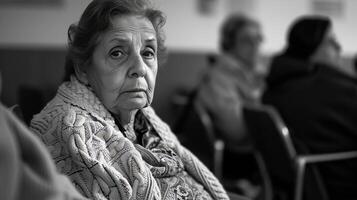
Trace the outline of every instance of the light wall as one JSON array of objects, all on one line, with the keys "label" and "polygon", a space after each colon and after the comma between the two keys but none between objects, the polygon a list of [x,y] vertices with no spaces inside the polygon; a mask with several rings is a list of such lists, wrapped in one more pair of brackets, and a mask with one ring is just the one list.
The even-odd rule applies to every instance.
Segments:
[{"label": "light wall", "polygon": [[[287,28],[294,19],[300,15],[305,14],[312,14],[311,9],[311,3],[313,0],[258,0],[259,4],[257,4],[257,18],[259,18],[263,25],[266,36],[266,41],[264,49],[269,52],[279,50],[285,43],[285,36]],[[334,29],[343,48],[343,54],[349,56],[357,53],[357,33],[356,19],[357,19],[357,0],[338,0],[344,3],[344,11],[341,16],[331,16],[334,25]]]},{"label": "light wall", "polygon": [[[218,31],[221,23],[225,16],[233,10],[239,10],[244,11],[249,14],[260,20],[263,26],[265,35],[265,43],[263,47],[264,52],[269,53],[278,51],[283,47],[285,39],[285,33],[288,26],[294,18],[302,14],[310,13],[310,0],[205,0],[214,2],[215,6],[211,14],[205,15],[198,12],[198,2],[203,0],[154,0],[155,5],[167,14],[167,23],[166,27],[167,37],[167,43],[171,50],[208,51],[217,51]],[[26,47],[64,47],[66,43],[66,32],[69,25],[77,20],[87,4],[91,1],[88,0],[63,0],[59,6],[47,6],[41,5],[25,6],[0,4],[0,46],[6,46],[11,47],[15,46]],[[333,18],[335,24],[337,35],[342,44],[345,54],[354,54],[357,50],[356,46],[357,42],[357,29],[355,25],[355,19],[357,19],[357,1],[353,0],[339,0],[345,2],[345,11],[341,17]],[[241,5],[240,7],[230,5]]]},{"label": "light wall", "polygon": [[70,24],[78,20],[81,14],[90,1],[88,0],[62,0],[60,4],[51,5],[36,5],[0,4],[0,46],[34,48],[41,47],[65,47],[67,40],[67,31]]}]

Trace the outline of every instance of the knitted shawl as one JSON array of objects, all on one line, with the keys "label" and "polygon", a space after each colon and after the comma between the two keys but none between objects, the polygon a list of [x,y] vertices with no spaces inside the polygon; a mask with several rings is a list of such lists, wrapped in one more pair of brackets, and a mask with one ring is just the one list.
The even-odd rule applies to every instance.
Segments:
[{"label": "knitted shawl", "polygon": [[[159,162],[156,158],[142,151],[143,147],[130,141],[118,128],[113,117],[95,95],[90,88],[80,83],[73,75],[71,81],[63,83],[59,88],[56,95],[39,114],[35,115],[31,123],[30,127],[42,140],[49,150],[60,172],[69,176],[76,188],[84,195],[92,199],[108,199],[112,200],[125,199],[173,199],[177,197],[167,195],[164,186],[155,179],[152,172],[153,166]],[[151,107],[142,109],[142,113],[150,122],[167,147],[172,149],[182,161],[185,171],[209,193],[213,199],[228,199],[226,192],[215,177],[191,152],[181,145],[170,129],[155,113]]]}]

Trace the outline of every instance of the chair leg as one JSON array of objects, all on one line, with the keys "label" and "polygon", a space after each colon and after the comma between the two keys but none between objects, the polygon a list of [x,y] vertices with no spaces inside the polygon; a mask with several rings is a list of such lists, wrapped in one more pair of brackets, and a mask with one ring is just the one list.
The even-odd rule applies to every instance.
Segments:
[{"label": "chair leg", "polygon": [[303,184],[304,180],[305,166],[305,161],[300,159],[298,159],[297,162],[297,170],[296,177],[295,194],[295,200],[302,200],[303,196]]},{"label": "chair leg", "polygon": [[259,152],[254,152],[254,156],[256,160],[258,167],[260,173],[262,178],[263,184],[264,200],[272,200],[273,198],[273,193],[272,184],[267,168],[261,155]]}]

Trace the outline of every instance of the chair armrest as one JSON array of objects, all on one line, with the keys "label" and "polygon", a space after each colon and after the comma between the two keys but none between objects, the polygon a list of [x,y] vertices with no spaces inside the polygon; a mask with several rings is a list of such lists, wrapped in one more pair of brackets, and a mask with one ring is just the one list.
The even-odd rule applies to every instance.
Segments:
[{"label": "chair armrest", "polygon": [[297,175],[296,181],[295,196],[295,200],[301,200],[302,198],[303,186],[304,179],[305,169],[306,164],[310,164],[323,162],[334,161],[344,160],[348,159],[357,158],[357,151],[349,151],[345,152],[329,153],[324,154],[306,155],[298,156],[296,159],[297,168],[297,172],[296,177]]},{"label": "chair armrest", "polygon": [[348,159],[357,158],[357,151],[347,151],[347,152],[329,153],[324,154],[306,155],[298,156],[297,159],[298,162],[303,162],[307,164],[310,163],[326,162],[331,161],[335,161]]},{"label": "chair armrest", "polygon": [[228,192],[228,197],[229,195],[230,200],[252,200],[250,198],[243,196],[230,192]]}]

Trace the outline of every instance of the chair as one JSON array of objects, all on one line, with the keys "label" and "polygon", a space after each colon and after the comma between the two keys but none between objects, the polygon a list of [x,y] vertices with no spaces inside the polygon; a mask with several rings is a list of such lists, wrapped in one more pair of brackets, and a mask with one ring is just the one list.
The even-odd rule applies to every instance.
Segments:
[{"label": "chair", "polygon": [[[208,166],[209,166],[218,179],[222,179],[222,166],[224,151],[224,142],[216,137],[214,131],[213,125],[210,117],[206,111],[195,101],[196,92],[195,90],[190,92],[176,92],[173,96],[172,102],[175,107],[181,107],[181,110],[178,111],[179,115],[178,119],[176,123],[173,127],[173,130],[178,136],[182,141],[181,142],[188,147]],[[183,132],[187,132],[184,135]],[[185,136],[190,138],[184,138]],[[199,143],[201,145],[196,145]]]},{"label": "chair", "polygon": [[204,127],[207,135],[210,140],[212,145],[214,149],[213,160],[213,167],[214,165],[213,171],[219,179],[223,180],[223,169],[224,159],[223,161],[225,149],[228,149],[232,151],[240,151],[241,153],[245,153],[252,154],[256,162],[262,182],[263,188],[259,197],[265,200],[272,200],[272,192],[270,180],[267,169],[265,165],[262,157],[260,153],[254,148],[249,147],[244,147],[240,149],[238,148],[233,148],[228,145],[221,139],[215,134],[213,124],[211,118],[207,112],[198,102],[194,102],[194,108],[193,108],[198,115],[200,120]]},{"label": "chair", "polygon": [[[183,144],[186,146],[208,166],[219,180],[226,186],[223,179],[223,168],[225,145],[224,141],[220,139],[216,136],[211,118],[207,112],[195,99],[195,94],[191,93],[187,93],[183,92],[183,94],[179,93],[175,93],[173,96],[172,102],[175,106],[184,107],[181,110],[181,115],[179,115],[177,122],[173,127],[173,131],[177,134]],[[249,198],[240,195],[235,193],[237,191],[230,191],[226,188],[228,192],[229,198],[233,200],[248,200]],[[192,147],[192,146],[198,147],[199,150],[203,151],[205,155],[201,155],[203,153]],[[190,130],[183,135],[182,132],[184,132],[187,126]],[[185,135],[189,135],[189,138],[186,139],[181,137]]]},{"label": "chair", "polygon": [[223,174],[223,161],[225,145],[224,141],[216,136],[211,118],[205,109],[196,101],[195,100],[193,108],[199,119],[204,129],[204,130],[213,150],[213,171],[217,178],[221,180],[222,180]]},{"label": "chair", "polygon": [[[322,179],[316,166],[317,163],[357,158],[357,151],[341,152],[313,155],[298,155],[291,138],[289,131],[277,111],[271,106],[264,105],[246,104],[243,109],[244,118],[246,122],[248,130],[253,139],[256,148],[260,153],[265,164],[270,177],[269,180],[275,193],[280,187],[284,187],[284,183],[290,183],[293,188],[284,188],[289,190],[292,195],[287,198],[297,200],[306,199],[328,199],[328,194],[326,190]],[[307,183],[310,187],[304,187]],[[308,164],[310,168],[306,168]]]},{"label": "chair", "polygon": [[[171,101],[175,107],[179,114],[177,121],[173,127],[174,132],[177,134],[183,144],[188,147],[195,154],[212,170],[216,177],[222,181],[227,189],[235,190],[236,186],[234,181],[228,181],[223,179],[224,155],[226,151],[233,152],[238,152],[241,154],[251,154],[255,159],[263,184],[263,190],[260,195],[264,197],[263,199],[267,200],[271,199],[271,190],[267,189],[269,186],[267,181],[267,173],[261,157],[258,152],[253,149],[251,145],[240,148],[233,148],[222,139],[216,134],[212,119],[207,110],[196,100],[197,89],[190,92],[175,92]],[[195,147],[199,143],[199,149],[204,151],[205,155],[199,154],[202,153],[191,147],[193,142]],[[189,129],[189,133],[182,134],[187,126]],[[189,135],[189,139],[185,140],[184,135]],[[194,138],[198,136],[198,140]],[[208,159],[204,158],[208,155]],[[177,110],[178,106],[180,109]]]}]

